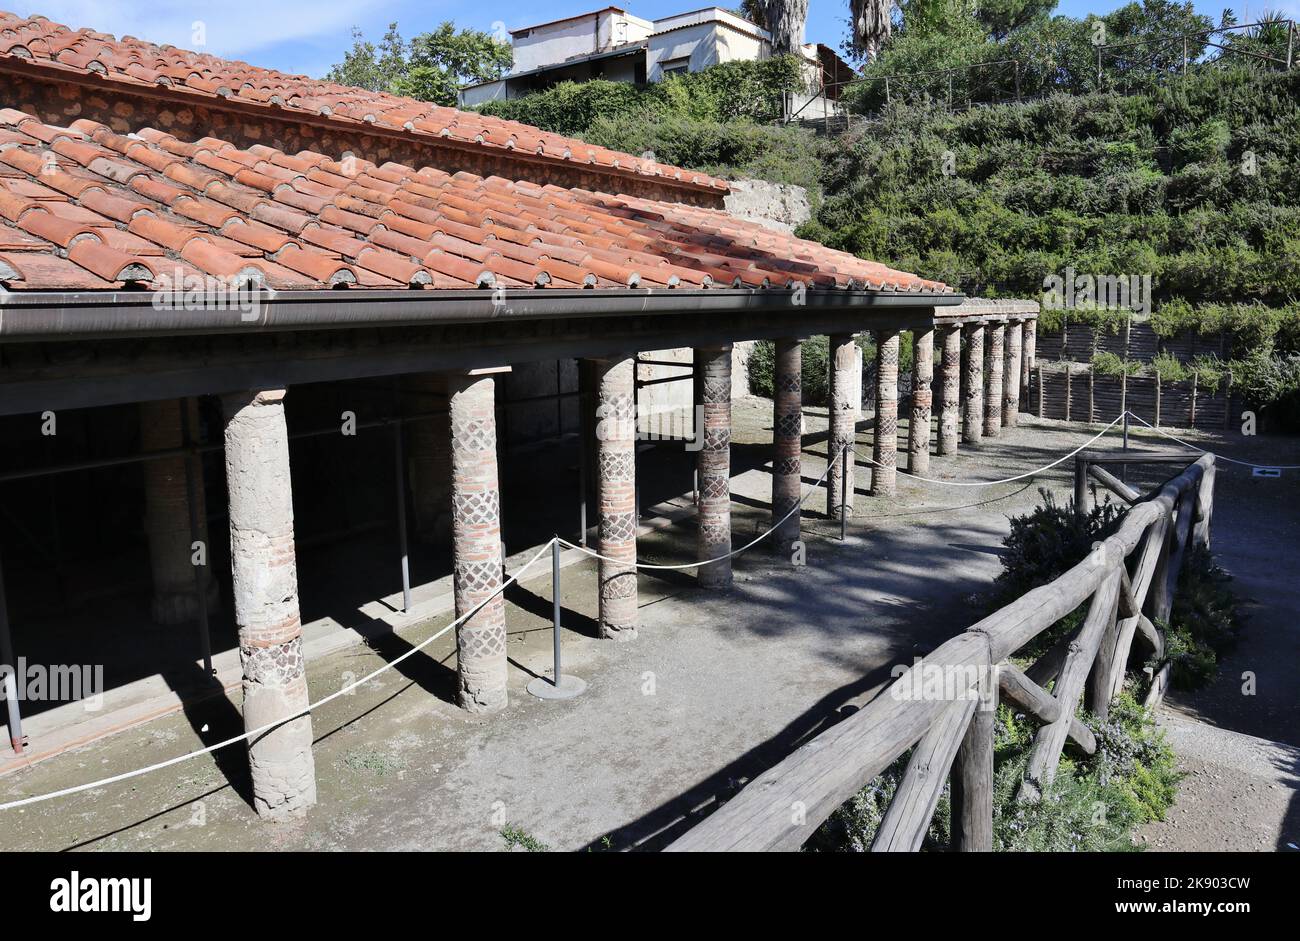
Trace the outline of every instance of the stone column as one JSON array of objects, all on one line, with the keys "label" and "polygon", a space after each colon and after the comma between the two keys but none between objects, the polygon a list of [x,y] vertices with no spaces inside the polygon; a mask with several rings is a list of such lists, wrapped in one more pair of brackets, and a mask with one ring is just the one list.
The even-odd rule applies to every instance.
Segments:
[{"label": "stone column", "polygon": [[428,373],[402,377],[403,409],[406,415],[433,415],[405,424],[408,471],[416,531],[421,540],[444,547],[451,540],[451,456],[446,377],[442,374]]},{"label": "stone column", "polygon": [[965,374],[965,402],[963,426],[963,440],[967,443],[977,443],[981,440],[983,431],[984,379],[984,324],[975,323],[966,327]]},{"label": "stone column", "polygon": [[876,367],[877,378],[875,428],[873,448],[873,477],[872,494],[879,496],[890,496],[896,492],[897,435],[898,429],[898,391],[899,335],[898,331],[876,330]]},{"label": "stone column", "polygon": [[489,598],[477,612],[457,627],[458,705],[471,712],[488,714],[507,705],[507,668],[505,606],[499,589],[502,584],[502,560],[494,388],[494,378],[479,371],[449,377],[452,486],[453,577],[456,615],[458,619]]},{"label": "stone column", "polygon": [[[828,458],[831,464],[827,479],[827,515],[834,518],[853,515],[855,458],[853,445],[856,440],[856,420],[861,401],[855,401],[855,394],[860,394],[861,380],[853,372],[860,367],[853,335],[844,334],[829,336],[829,360],[828,367],[830,411],[829,417]],[[850,448],[841,460],[840,452],[846,445]],[[841,505],[841,494],[847,494],[847,504]]]},{"label": "stone column", "polygon": [[618,561],[599,560],[599,620],[601,637],[615,639],[636,638],[638,618],[635,483],[635,420],[633,394],[635,363],[633,358],[598,359],[594,365],[598,388],[597,425],[597,467],[599,554]]},{"label": "stone column", "polygon": [[912,379],[912,404],[909,425],[909,471],[914,474],[924,474],[928,472],[932,406],[933,354],[934,330],[914,331],[914,361]]},{"label": "stone column", "polygon": [[801,341],[792,339],[782,339],[775,342],[774,407],[773,436],[774,451],[771,501],[774,551],[787,556],[800,536],[800,513],[794,510],[801,496],[802,401],[801,384]]},{"label": "stone column", "polygon": [[960,436],[961,414],[960,379],[961,369],[961,326],[949,325],[939,328],[942,345],[940,371],[942,395],[940,410],[937,454],[944,455],[957,453]]},{"label": "stone column", "polygon": [[[208,546],[205,493],[200,461],[195,461],[193,482],[198,532],[191,535],[185,456],[144,461],[145,523],[152,573],[152,619],[159,624],[179,624],[199,617],[192,543],[196,538]],[[139,403],[141,451],[173,450],[183,446],[182,409],[186,412],[191,442],[197,441],[199,428],[198,401],[169,399]],[[217,599],[216,582],[208,580],[208,609],[213,610]]]},{"label": "stone column", "polygon": [[[245,730],[259,729],[292,716],[309,704],[301,637],[287,428],[283,408],[284,389],[232,393],[221,397],[225,418],[225,459],[228,494],[234,604],[243,674],[243,715]],[[299,815],[316,802],[311,715],[305,713],[251,739],[249,749],[255,811],[273,820]]]},{"label": "stone column", "polygon": [[[701,383],[704,430],[703,448],[698,452],[700,487],[697,539],[697,559],[702,560],[718,558],[731,551],[730,493],[729,488],[731,418],[731,344],[698,349],[695,356],[701,365]],[[730,557],[699,567],[698,580],[702,587],[723,588],[732,582],[732,567]]]},{"label": "stone column", "polygon": [[1036,368],[1036,334],[1037,318],[1032,318],[1024,321],[1024,333],[1022,347],[1022,369],[1021,380],[1022,396],[1025,401],[1030,401],[1030,388],[1033,372]]},{"label": "stone column", "polygon": [[1002,425],[1015,428],[1018,418],[1022,372],[1022,350],[1023,322],[1015,321],[1007,324],[1006,351],[1006,368],[1004,380],[1004,393],[1002,419]]},{"label": "stone column", "polygon": [[1005,323],[997,322],[989,326],[986,356],[986,379],[984,421],[984,435],[990,437],[999,436],[1002,423],[1001,417],[1003,396]]}]

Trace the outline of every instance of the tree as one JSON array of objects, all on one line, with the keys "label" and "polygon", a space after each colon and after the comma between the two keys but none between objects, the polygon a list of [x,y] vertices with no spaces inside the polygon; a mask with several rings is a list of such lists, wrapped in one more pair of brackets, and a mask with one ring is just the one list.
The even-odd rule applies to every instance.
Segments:
[{"label": "tree", "polygon": [[766,0],[768,29],[772,37],[773,54],[799,54],[804,44],[806,22],[808,11],[808,0]]},{"label": "tree", "polygon": [[395,23],[390,25],[378,48],[366,41],[359,29],[353,28],[353,48],[345,53],[343,62],[333,66],[327,76],[327,80],[377,91],[384,91],[442,105],[455,105],[460,86],[500,78],[512,64],[512,51],[509,45],[484,32],[468,29],[457,30],[452,22],[444,22],[435,30],[417,35],[408,43],[403,41]]},{"label": "tree", "polygon": [[992,36],[999,41],[1006,38],[1012,31],[1032,21],[1049,15],[1057,7],[1057,0],[980,0],[976,13],[980,22],[984,24]]},{"label": "tree", "polygon": [[893,25],[894,0],[850,0],[850,14],[851,40],[853,49],[859,56],[869,59],[874,59],[878,53],[882,44],[890,37]]}]

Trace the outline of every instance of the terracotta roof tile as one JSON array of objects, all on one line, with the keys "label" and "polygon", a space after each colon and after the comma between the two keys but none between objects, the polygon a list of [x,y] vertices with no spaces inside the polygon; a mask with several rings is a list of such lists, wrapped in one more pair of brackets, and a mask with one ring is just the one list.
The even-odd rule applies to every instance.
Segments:
[{"label": "terracotta roof tile", "polygon": [[[162,89],[168,94],[217,106],[225,100],[267,110],[268,117],[294,111],[347,126],[371,126],[433,142],[443,138],[505,153],[525,153],[537,158],[597,166],[617,174],[687,181],[706,189],[725,193],[728,185],[720,179],[664,166],[503,119],[285,73],[127,37],[118,38],[88,30],[74,30],[41,17],[25,18],[12,13],[0,13],[0,60],[21,60],[25,68],[47,69],[52,80],[65,82],[75,77],[98,83],[110,80],[126,89]],[[150,139],[175,155],[190,157],[195,153],[159,132]],[[31,132],[46,141],[53,132],[36,122]]]},{"label": "terracotta roof tile", "polygon": [[[423,168],[334,160],[306,150],[293,158],[263,145],[242,150],[211,137],[190,145],[146,127],[132,140],[84,119],[65,136],[53,135],[67,168],[49,163],[47,143],[35,136],[0,150],[0,239],[0,283],[11,290],[107,290],[127,282],[163,284],[169,277],[217,277],[289,290],[343,286],[440,289],[488,286],[595,289],[748,287],[782,289],[794,286],[945,291],[944,286],[734,218],[723,212],[673,203]],[[0,122],[31,123],[0,110]]]}]

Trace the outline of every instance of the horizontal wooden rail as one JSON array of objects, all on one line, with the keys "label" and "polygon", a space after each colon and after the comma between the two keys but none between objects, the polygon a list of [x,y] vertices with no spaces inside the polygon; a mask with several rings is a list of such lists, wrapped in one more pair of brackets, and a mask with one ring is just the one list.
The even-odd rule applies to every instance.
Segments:
[{"label": "horizontal wooden rail", "polygon": [[[954,782],[953,841],[959,849],[991,849],[992,733],[986,711],[975,707],[979,698],[989,699],[988,679],[997,671],[992,696],[999,690],[1043,723],[1036,736],[1020,798],[1033,801],[1051,781],[1068,737],[1086,750],[1096,742],[1074,713],[1086,688],[1095,708],[1104,710],[1121,686],[1133,636],[1140,631],[1151,644],[1161,642],[1153,623],[1166,619],[1174,582],[1190,538],[1207,545],[1212,505],[1214,457],[1200,454],[1182,472],[1126,512],[1115,533],[1095,545],[1089,556],[1048,585],[1038,587],[939,646],[858,711],[801,746],[667,848],[671,851],[797,850],[823,821],[910,748],[916,745],[872,849],[913,850],[920,847],[950,765]],[[1051,692],[1005,661],[1026,644],[1085,603],[1090,605],[1082,628],[1063,643],[1049,670],[1056,681]],[[949,685],[947,698],[914,696],[917,669],[938,670],[959,680]],[[1093,463],[1109,463],[1114,452],[1095,452]],[[1162,462],[1174,459],[1159,452],[1143,452]]]}]

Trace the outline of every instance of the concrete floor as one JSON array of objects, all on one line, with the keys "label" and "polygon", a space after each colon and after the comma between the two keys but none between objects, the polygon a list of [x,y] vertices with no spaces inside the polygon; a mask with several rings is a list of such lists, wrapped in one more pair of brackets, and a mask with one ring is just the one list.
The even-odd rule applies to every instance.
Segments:
[{"label": "concrete floor", "polygon": [[[866,495],[870,474],[861,470],[850,541],[837,543],[838,526],[820,518],[825,497],[813,496],[805,520],[808,565],[799,569],[759,548],[737,561],[735,588],[721,595],[699,591],[689,573],[645,573],[641,578],[641,631],[637,641],[620,644],[594,639],[595,579],[590,563],[568,567],[563,576],[565,666],[592,684],[583,698],[561,703],[535,701],[522,690],[528,679],[550,668],[549,576],[527,581],[508,594],[512,703],[506,712],[487,718],[468,717],[451,706],[454,650],[447,636],[355,692],[330,703],[314,716],[320,803],[303,821],[277,827],[257,821],[247,802],[247,764],[238,746],[112,786],[4,813],[2,849],[505,849],[500,830],[509,824],[553,849],[656,847],[688,828],[691,814],[722,798],[885,684],[891,667],[935,646],[980,616],[978,596],[998,570],[997,553],[1009,516],[1033,506],[1040,484],[1067,493],[1070,473],[1065,464],[1037,479],[975,490],[915,483],[901,476],[899,497],[881,501]],[[9,800],[99,778],[189,751],[240,731],[237,704],[223,698],[60,756],[0,779],[0,799]],[[1000,478],[1046,463],[1092,436],[1080,427],[1026,419],[1022,427],[955,457],[934,460],[930,476],[974,480]],[[444,614],[398,634],[309,663],[312,699],[328,694],[419,642],[450,619]],[[767,527],[768,472],[758,465],[733,478],[736,545]],[[770,439],[770,404],[742,399],[735,406],[737,464],[744,466]],[[641,561],[690,561],[694,532],[689,522],[644,538]],[[825,414],[810,409],[804,470],[810,484],[823,470]]]}]

